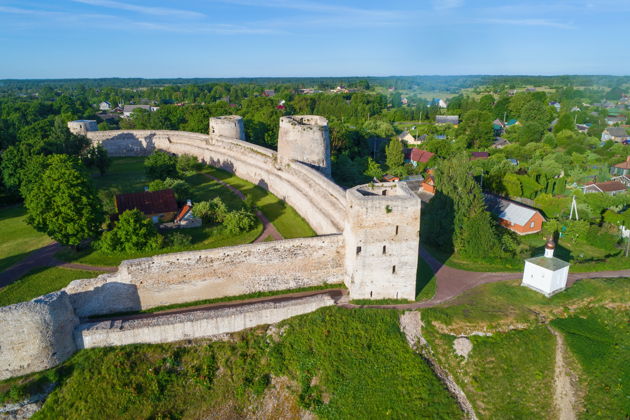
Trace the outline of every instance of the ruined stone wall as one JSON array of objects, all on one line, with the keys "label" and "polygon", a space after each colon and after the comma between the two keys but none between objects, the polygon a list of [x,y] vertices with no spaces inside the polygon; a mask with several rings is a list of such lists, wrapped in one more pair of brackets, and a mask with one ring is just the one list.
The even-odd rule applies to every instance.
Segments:
[{"label": "ruined stone wall", "polygon": [[291,205],[311,226],[319,234],[337,233],[343,231],[345,216],[345,191],[315,169],[296,161],[286,160],[279,160],[276,152],[241,140],[220,136],[177,131],[157,130],[133,130],[129,131],[100,131],[87,133],[89,139],[94,143],[99,143],[113,156],[145,156],[158,149],[177,154],[192,154],[205,163],[221,168],[268,190]]},{"label": "ruined stone wall", "polygon": [[346,252],[345,253],[346,283],[353,299],[401,299],[414,300],[419,247],[420,199],[403,183],[385,183],[381,184],[358,186],[347,191],[347,224],[344,232]]},{"label": "ruined stone wall", "polygon": [[312,312],[322,307],[335,305],[335,298],[330,292],[313,296],[269,302],[253,303],[240,306],[172,314],[165,314],[157,317],[138,319],[114,320],[82,324],[75,332],[76,347],[80,349],[87,348],[123,345],[137,343],[162,343],[209,337],[215,335],[235,332],[260,325],[276,323],[291,317]]},{"label": "ruined stone wall", "polygon": [[84,279],[71,282],[65,289],[78,316],[82,317],[142,310],[159,306],[267,291],[276,291],[344,282],[343,253],[343,236],[338,234],[325,236],[259,243],[212,249],[159,255],[147,258],[122,261],[117,273],[105,274],[93,279]]},{"label": "ruined stone wall", "polygon": [[72,337],[73,331],[79,322],[75,315],[67,294],[63,292],[55,292],[29,301],[0,308],[0,380],[15,376],[19,376],[53,367],[64,361],[75,352],[75,345]]}]

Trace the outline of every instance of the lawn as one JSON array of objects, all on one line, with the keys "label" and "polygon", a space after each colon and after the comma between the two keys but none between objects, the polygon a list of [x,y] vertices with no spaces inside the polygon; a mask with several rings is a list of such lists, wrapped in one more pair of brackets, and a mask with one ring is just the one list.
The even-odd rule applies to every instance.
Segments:
[{"label": "lawn", "polygon": [[0,306],[10,305],[16,303],[30,300],[36,297],[62,289],[74,280],[95,277],[103,273],[91,271],[78,270],[54,267],[52,267],[35,269],[17,281],[1,289],[0,290]]},{"label": "lawn", "polygon": [[81,419],[94,418],[301,418],[309,411],[322,418],[352,419],[361,418],[421,418],[444,419],[461,418],[462,414],[454,400],[424,361],[410,349],[398,327],[398,313],[394,311],[352,310],[330,307],[282,322],[277,327],[283,333],[271,335],[262,327],[234,334],[230,340],[219,342],[199,341],[157,345],[133,345],[80,351],[63,365],[45,372],[0,382],[0,403],[19,400],[54,382],[59,384],[46,401],[38,416],[45,418]]},{"label": "lawn", "polygon": [[51,242],[51,239],[45,234],[38,232],[25,222],[26,214],[26,210],[21,206],[13,206],[0,209],[0,238],[2,238],[0,244],[0,272],[23,259],[31,251],[41,248]]},{"label": "lawn", "polygon": [[272,223],[284,238],[294,238],[316,236],[315,232],[301,216],[291,207],[271,193],[262,188],[240,178],[226,171],[212,167],[208,167],[203,171],[215,177],[238,189],[246,195],[252,196],[256,205]]},{"label": "lawn", "polygon": [[105,175],[101,176],[96,172],[92,173],[94,184],[99,191],[108,191],[114,194],[138,192],[143,191],[145,186],[148,186],[149,181],[145,174],[144,163],[145,157],[127,157],[123,158],[112,158],[112,164]]}]

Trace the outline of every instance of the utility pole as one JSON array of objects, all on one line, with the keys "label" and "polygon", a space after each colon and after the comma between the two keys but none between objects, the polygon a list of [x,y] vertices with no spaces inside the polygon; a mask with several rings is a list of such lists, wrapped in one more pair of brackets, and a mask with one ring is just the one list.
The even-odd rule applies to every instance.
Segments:
[{"label": "utility pole", "polygon": [[569,219],[572,220],[574,212],[575,212],[575,216],[576,220],[579,220],[577,205],[576,201],[575,196],[573,196],[570,213],[570,215]]}]

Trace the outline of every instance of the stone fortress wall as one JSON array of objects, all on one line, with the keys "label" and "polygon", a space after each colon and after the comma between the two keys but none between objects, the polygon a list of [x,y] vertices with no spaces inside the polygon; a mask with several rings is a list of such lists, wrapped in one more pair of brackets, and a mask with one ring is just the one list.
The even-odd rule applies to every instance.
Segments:
[{"label": "stone fortress wall", "polygon": [[116,273],[72,282],[64,291],[0,309],[0,331],[9,331],[0,338],[0,379],[53,367],[67,358],[78,348],[139,342],[163,342],[194,338],[235,331],[268,322],[275,322],[334,303],[329,299],[303,299],[281,304],[250,306],[246,309],[186,316],[156,317],[162,321],[79,323],[79,318],[142,310],[166,305],[267,291],[275,291],[345,282],[351,298],[383,299],[387,298],[414,299],[419,239],[420,200],[403,184],[369,184],[345,191],[330,180],[330,146],[326,119],[316,116],[282,117],[277,152],[246,142],[241,116],[210,118],[208,135],[167,130],[90,131],[87,124],[68,125],[74,132],[86,135],[93,143],[102,145],[113,156],[145,156],[158,149],[175,154],[190,154],[211,165],[222,168],[270,191],[295,208],[320,236],[160,255],[123,262]]}]

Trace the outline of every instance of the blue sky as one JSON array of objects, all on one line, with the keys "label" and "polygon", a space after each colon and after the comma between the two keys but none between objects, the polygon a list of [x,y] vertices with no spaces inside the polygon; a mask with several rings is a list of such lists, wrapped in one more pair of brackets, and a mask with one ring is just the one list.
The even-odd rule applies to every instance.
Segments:
[{"label": "blue sky", "polygon": [[386,1],[358,0],[319,1],[307,0],[152,0],[0,0],[0,78],[155,77],[329,76],[452,74],[630,74],[630,49],[629,36],[630,0],[528,0],[524,1],[466,0],[392,0]]}]

